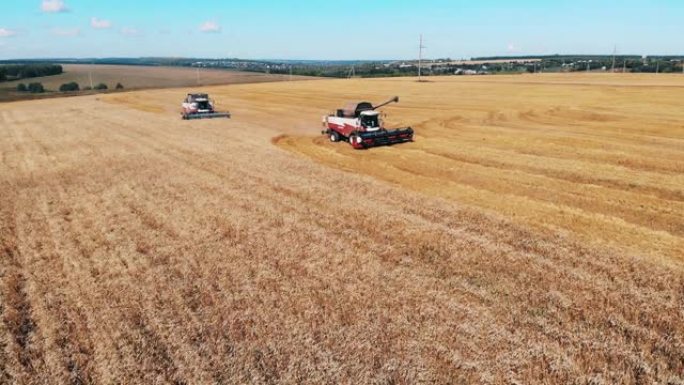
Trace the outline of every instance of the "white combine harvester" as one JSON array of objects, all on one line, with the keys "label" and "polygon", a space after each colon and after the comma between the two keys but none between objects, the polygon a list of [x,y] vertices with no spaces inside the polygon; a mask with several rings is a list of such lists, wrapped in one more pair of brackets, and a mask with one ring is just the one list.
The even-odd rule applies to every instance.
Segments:
[{"label": "white combine harvester", "polygon": [[182,105],[181,115],[184,120],[201,119],[224,118],[231,118],[231,114],[228,112],[216,112],[214,106],[214,102],[210,100],[208,94],[197,93],[195,94],[188,94]]},{"label": "white combine harvester", "polygon": [[413,141],[414,133],[413,129],[409,127],[387,130],[383,124],[378,109],[391,103],[398,103],[399,98],[395,97],[385,103],[375,106],[368,102],[350,102],[344,109],[339,109],[334,113],[323,117],[322,124],[325,129],[322,134],[327,135],[332,143],[344,140],[351,144],[354,149],[364,149],[377,146],[409,142]]}]

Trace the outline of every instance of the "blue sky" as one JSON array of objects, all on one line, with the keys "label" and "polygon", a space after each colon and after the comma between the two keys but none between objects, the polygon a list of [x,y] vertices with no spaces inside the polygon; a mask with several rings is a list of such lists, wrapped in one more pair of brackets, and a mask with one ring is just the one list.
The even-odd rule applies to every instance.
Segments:
[{"label": "blue sky", "polygon": [[641,54],[684,54],[684,1],[678,0],[594,0],[555,1],[527,0],[508,1],[498,0],[435,0],[413,1],[398,0],[294,1],[260,0],[245,1],[107,0],[5,0],[0,8],[0,59],[55,57],[112,57],[159,56],[306,59],[378,59],[411,58],[416,56],[419,34],[424,34],[427,57],[465,58],[482,55],[503,55],[577,53],[610,54],[616,44],[620,53]]}]

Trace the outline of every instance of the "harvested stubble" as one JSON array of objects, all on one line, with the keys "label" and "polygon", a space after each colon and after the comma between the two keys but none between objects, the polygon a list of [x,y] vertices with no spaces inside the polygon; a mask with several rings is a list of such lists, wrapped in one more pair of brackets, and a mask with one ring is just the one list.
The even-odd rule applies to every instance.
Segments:
[{"label": "harvested stubble", "polygon": [[[520,86],[518,78],[490,81],[444,80],[423,84],[388,79],[367,83],[367,92],[385,93],[390,88],[405,88],[411,92],[403,106],[388,110],[395,122],[427,119],[414,125],[420,134],[417,143],[360,153],[299,135],[313,129],[322,105],[357,96],[349,90],[363,83],[325,81],[228,87],[212,89],[236,119],[184,123],[177,115],[159,113],[178,103],[178,91],[151,91],[113,96],[17,103],[0,106],[0,313],[0,383],[302,383],[391,384],[442,383],[679,383],[684,375],[684,274],[679,259],[665,247],[638,249],[644,244],[607,242],[603,233],[590,239],[557,221],[550,210],[547,225],[469,200],[454,186],[455,195],[422,190],[420,180],[435,185],[432,174],[390,184],[361,163],[374,161],[379,169],[395,172],[406,159],[418,160],[427,173],[442,165],[428,152],[443,142],[441,162],[474,156],[476,131],[471,123],[440,130],[427,118],[447,109],[457,116],[462,105],[436,98],[438,105],[411,107],[448,87],[472,89],[470,109],[474,111],[480,90]],[[525,175],[536,167],[549,172],[572,160],[569,142],[525,148],[536,151],[557,151],[556,160],[529,165],[515,138],[544,142],[543,130],[519,130],[508,136],[495,123],[478,157],[493,170],[475,179],[473,170],[464,166],[465,181],[483,181],[496,196],[506,168],[519,175],[521,182],[510,180],[511,196],[521,195]],[[662,152],[680,157],[676,134],[650,134],[649,144],[634,156],[598,153],[579,143],[574,150],[583,163],[591,153],[606,168],[624,159],[636,162],[625,167],[632,175],[670,173],[669,185],[639,179],[634,194],[681,204],[676,192],[681,157],[654,165]],[[559,194],[574,185],[590,189],[591,182],[568,178],[554,190]],[[654,216],[653,227],[678,238],[672,223]],[[605,146],[642,147],[632,133],[629,140],[606,140]],[[286,127],[293,127],[276,143],[309,155],[303,158],[270,143]],[[333,158],[326,162],[354,171],[348,172],[309,160]],[[595,187],[624,195],[619,184]],[[442,174],[445,185],[456,186],[451,173]],[[548,191],[538,199],[559,204]],[[519,148],[517,158],[498,155]],[[546,109],[533,99],[528,110]],[[596,139],[586,132],[578,136],[594,144]],[[136,100],[144,100],[149,106],[135,110]],[[633,102],[645,106],[656,101],[651,98]],[[613,174],[613,181],[633,183]],[[679,111],[669,110],[675,122]]]}]

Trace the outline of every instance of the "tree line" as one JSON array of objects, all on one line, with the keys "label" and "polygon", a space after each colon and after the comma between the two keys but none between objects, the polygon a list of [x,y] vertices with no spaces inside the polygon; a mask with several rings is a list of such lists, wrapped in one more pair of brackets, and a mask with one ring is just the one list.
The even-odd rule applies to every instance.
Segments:
[{"label": "tree line", "polygon": [[[649,73],[671,73],[684,71],[684,56],[651,56],[645,57],[633,55],[547,55],[545,56],[508,56],[478,57],[471,59],[477,61],[515,60],[538,59],[542,61],[535,63],[495,63],[486,65],[490,73],[506,72],[510,71],[521,72],[576,72],[605,70],[610,72],[614,68],[616,72]],[[472,66],[479,68],[480,66]]]},{"label": "tree line", "polygon": [[0,65],[0,81],[7,81],[24,79],[47,76],[58,75],[63,73],[63,69],[62,65],[54,64],[12,64],[10,65]]},{"label": "tree line", "polygon": [[[104,83],[100,83],[92,87],[87,86],[81,89],[80,85],[76,82],[63,83],[59,88],[59,92],[73,92],[94,90],[101,91],[108,90],[108,86]],[[24,93],[42,93],[47,92],[43,85],[39,82],[33,82],[28,84],[22,83],[17,84],[17,92]],[[121,83],[117,83],[115,87],[116,90],[121,90],[125,88]]]}]

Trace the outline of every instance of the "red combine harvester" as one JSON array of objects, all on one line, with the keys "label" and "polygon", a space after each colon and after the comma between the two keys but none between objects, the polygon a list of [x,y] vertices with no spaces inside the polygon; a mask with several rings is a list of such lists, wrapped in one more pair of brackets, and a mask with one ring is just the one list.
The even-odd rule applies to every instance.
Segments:
[{"label": "red combine harvester", "polygon": [[198,94],[188,94],[182,105],[181,115],[184,120],[201,119],[224,118],[230,118],[231,114],[228,112],[216,112],[214,108],[214,103],[207,94],[196,93]]},{"label": "red combine harvester", "polygon": [[341,140],[346,140],[356,149],[361,149],[383,145],[390,145],[400,143],[409,142],[413,140],[414,131],[411,127],[389,130],[384,128],[380,118],[380,113],[376,110],[391,103],[395,103],[399,101],[398,96],[392,99],[375,107],[370,102],[350,103],[343,109],[339,109],[333,114],[323,117],[323,125],[326,129],[322,131],[323,134],[328,135],[331,142],[337,142]]}]

